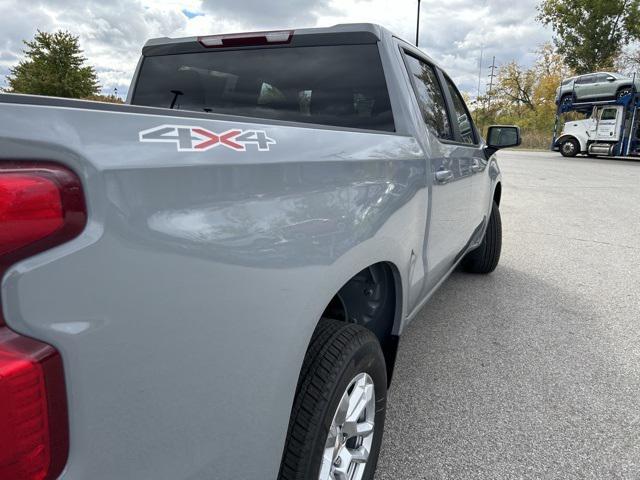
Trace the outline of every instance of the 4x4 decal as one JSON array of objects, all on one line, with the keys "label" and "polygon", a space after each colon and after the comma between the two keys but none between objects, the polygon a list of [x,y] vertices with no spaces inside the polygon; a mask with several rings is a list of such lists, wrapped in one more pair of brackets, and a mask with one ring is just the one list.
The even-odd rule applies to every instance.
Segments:
[{"label": "4x4 decal", "polygon": [[249,130],[233,129],[218,133],[213,132],[201,127],[178,125],[163,125],[139,132],[139,142],[164,142],[176,144],[178,152],[201,152],[217,147],[223,147],[242,152],[246,151],[248,145],[255,145],[258,151],[268,151],[271,145],[276,144],[276,141],[268,137],[264,130]]}]

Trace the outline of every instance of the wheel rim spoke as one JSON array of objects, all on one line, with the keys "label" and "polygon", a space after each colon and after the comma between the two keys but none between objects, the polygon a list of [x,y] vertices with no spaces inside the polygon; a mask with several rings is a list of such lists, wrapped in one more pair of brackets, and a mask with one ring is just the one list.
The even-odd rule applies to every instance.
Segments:
[{"label": "wheel rim spoke", "polygon": [[346,391],[342,397],[334,418],[333,423],[335,425],[339,425],[344,424],[347,418],[348,413],[349,409],[349,404],[350,400],[349,396]]},{"label": "wheel rim spoke", "polygon": [[361,422],[345,422],[343,429],[343,434],[347,436],[347,438],[360,437],[366,437],[373,433],[374,429],[374,425],[372,422],[365,421]]},{"label": "wheel rim spoke", "polygon": [[373,385],[368,385],[363,383],[356,385],[349,399],[349,408],[346,420],[348,422],[357,422],[363,413],[373,396]]},{"label": "wheel rim spoke", "polygon": [[325,449],[329,449],[334,450],[337,446],[338,438],[338,434],[337,427],[333,424],[330,428],[325,445]]},{"label": "wheel rim spoke", "polygon": [[355,463],[360,464],[365,463],[368,459],[369,455],[369,451],[364,447],[362,446],[356,449],[348,449],[350,456],[351,463]]}]

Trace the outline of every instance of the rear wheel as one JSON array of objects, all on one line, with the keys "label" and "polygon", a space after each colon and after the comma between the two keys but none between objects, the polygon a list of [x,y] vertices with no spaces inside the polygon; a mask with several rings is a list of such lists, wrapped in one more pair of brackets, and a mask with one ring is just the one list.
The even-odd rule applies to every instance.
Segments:
[{"label": "rear wheel", "polygon": [[332,480],[336,479],[365,480],[373,479],[380,448],[386,408],[386,371],[384,357],[376,336],[364,327],[330,319],[322,319],[315,330],[303,364],[290,420],[288,434],[278,480]]},{"label": "rear wheel", "polygon": [[628,95],[632,93],[632,88],[630,87],[621,87],[616,94],[616,99],[619,100]]},{"label": "rear wheel", "polygon": [[560,101],[560,104],[564,106],[572,104],[574,102],[574,98],[572,94],[566,94],[564,95],[563,95]]},{"label": "rear wheel", "polygon": [[502,232],[501,219],[498,204],[494,201],[486,231],[481,244],[475,249],[468,253],[462,261],[462,266],[467,272],[486,274],[494,271],[498,264],[501,254]]},{"label": "rear wheel", "polygon": [[572,138],[564,139],[560,144],[560,153],[565,157],[575,157],[580,151],[580,144],[576,139]]}]

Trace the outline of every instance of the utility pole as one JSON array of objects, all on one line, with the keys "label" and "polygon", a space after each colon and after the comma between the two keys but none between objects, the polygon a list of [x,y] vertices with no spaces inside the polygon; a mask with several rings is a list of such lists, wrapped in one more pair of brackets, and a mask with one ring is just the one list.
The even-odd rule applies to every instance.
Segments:
[{"label": "utility pole", "polygon": [[418,0],[417,15],[416,35],[416,39],[415,44],[417,48],[419,44],[419,36],[420,16],[420,8],[421,0]]},{"label": "utility pole", "polygon": [[477,124],[478,120],[479,102],[480,96],[481,82],[482,74],[483,52],[484,46],[485,45],[481,44],[481,50],[480,52],[479,67],[478,82],[476,102],[475,115],[475,121]]},{"label": "utility pole", "polygon": [[491,71],[489,75],[489,80],[487,96],[488,98],[488,106],[490,107],[491,96],[494,78],[496,77],[495,71],[497,67],[496,68],[495,61],[495,56],[493,56],[492,63],[490,67]]}]

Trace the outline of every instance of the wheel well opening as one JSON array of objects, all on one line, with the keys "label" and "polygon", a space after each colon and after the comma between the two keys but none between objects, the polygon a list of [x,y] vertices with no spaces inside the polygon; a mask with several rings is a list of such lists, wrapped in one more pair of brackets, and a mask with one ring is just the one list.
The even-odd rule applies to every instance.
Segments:
[{"label": "wheel well opening", "polygon": [[497,183],[494,193],[494,200],[497,205],[500,206],[501,194],[501,183]]},{"label": "wheel well opening", "polygon": [[400,300],[398,296],[400,292],[396,285],[397,277],[394,272],[393,267],[387,263],[379,263],[370,266],[361,271],[349,280],[332,299],[323,313],[323,317],[335,319],[364,326],[370,330],[376,335],[380,342],[386,363],[388,384],[390,383],[396,358],[399,337],[393,334],[393,329]]}]

